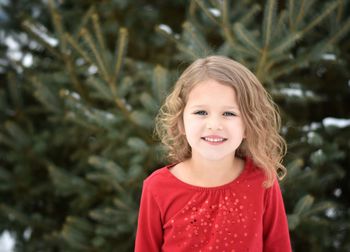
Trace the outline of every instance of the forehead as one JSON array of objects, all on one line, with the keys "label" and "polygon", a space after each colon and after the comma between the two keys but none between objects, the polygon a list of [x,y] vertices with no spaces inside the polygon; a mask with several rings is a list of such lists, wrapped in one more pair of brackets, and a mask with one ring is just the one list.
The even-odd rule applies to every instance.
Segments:
[{"label": "forehead", "polygon": [[223,84],[216,81],[216,80],[209,79],[199,82],[195,85],[192,88],[189,92],[187,98],[187,103],[213,102],[219,104],[223,103],[236,104],[236,94],[234,88],[228,84]]}]

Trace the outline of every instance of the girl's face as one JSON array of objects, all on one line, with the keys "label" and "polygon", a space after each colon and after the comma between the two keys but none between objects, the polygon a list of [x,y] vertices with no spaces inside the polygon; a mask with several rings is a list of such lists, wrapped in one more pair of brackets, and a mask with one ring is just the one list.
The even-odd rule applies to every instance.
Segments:
[{"label": "girl's face", "polygon": [[232,87],[221,84],[214,80],[209,79],[201,82],[194,86],[188,96],[188,100],[183,112],[184,132],[188,142],[192,149],[192,158],[197,157],[203,158],[209,160],[222,160],[225,158],[233,158],[236,150],[239,146],[244,138],[245,130],[240,112],[237,105],[235,92]]}]

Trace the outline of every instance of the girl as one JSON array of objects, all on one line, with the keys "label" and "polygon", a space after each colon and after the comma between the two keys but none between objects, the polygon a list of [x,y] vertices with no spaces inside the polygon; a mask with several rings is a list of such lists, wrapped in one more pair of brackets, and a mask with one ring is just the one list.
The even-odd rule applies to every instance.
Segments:
[{"label": "girl", "polygon": [[228,58],[220,56],[212,56],[197,60],[186,69],[177,82],[174,89],[161,108],[156,120],[156,132],[168,150],[172,164],[156,171],[144,181],[139,214],[135,251],[140,252],[173,251],[177,252],[200,251],[234,251],[239,252],[246,251],[289,252],[291,248],[286,215],[280,189],[276,177],[282,178],[287,169],[280,163],[285,150],[285,142],[278,133],[280,119],[273,102],[259,81],[247,68]]}]

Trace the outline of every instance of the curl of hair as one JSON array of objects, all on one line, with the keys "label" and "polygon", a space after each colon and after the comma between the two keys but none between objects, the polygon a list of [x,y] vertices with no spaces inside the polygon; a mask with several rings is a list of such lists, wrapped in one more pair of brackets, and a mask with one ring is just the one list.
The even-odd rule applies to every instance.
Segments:
[{"label": "curl of hair", "polygon": [[222,56],[210,56],[195,61],[182,73],[175,85],[173,90],[166,99],[159,112],[156,118],[155,131],[163,144],[167,147],[169,161],[174,162],[181,162],[191,157],[191,149],[183,132],[183,113],[189,93],[193,87],[201,82],[209,79],[214,80],[224,85],[231,86],[235,91],[238,104],[245,127],[245,138],[236,152],[237,157],[250,157],[258,167],[264,171],[266,178],[264,184],[267,188],[272,185],[276,177],[282,179],[286,174],[286,169],[282,163],[282,159],[286,152],[286,143],[279,133],[281,124],[277,106],[256,77],[251,71],[239,63],[229,58]]}]

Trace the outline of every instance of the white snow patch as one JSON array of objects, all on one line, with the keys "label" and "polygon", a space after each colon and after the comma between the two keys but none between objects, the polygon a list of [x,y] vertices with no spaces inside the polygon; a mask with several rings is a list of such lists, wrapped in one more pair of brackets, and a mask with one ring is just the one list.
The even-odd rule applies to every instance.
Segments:
[{"label": "white snow patch", "polygon": [[33,55],[28,53],[26,54],[25,55],[22,60],[22,64],[26,67],[30,67],[33,63]]},{"label": "white snow patch", "polygon": [[221,11],[215,8],[210,8],[208,9],[211,14],[216,17],[219,17],[221,15]]},{"label": "white snow patch", "polygon": [[58,45],[59,43],[59,41],[55,38],[52,37],[47,34],[48,31],[47,30],[44,26],[37,24],[36,25],[30,24],[29,22],[25,24],[27,25],[26,26],[31,29],[32,32],[34,33],[50,45],[54,47]]},{"label": "white snow patch", "polygon": [[336,188],[334,191],[334,195],[337,197],[340,197],[342,193],[342,190],[340,188]]},{"label": "white snow patch", "polygon": [[328,117],[323,119],[323,125],[327,127],[328,126],[336,126],[340,128],[344,128],[350,126],[350,119],[343,119]]},{"label": "white snow patch", "polygon": [[173,33],[172,32],[172,30],[168,25],[162,24],[159,25],[159,29],[160,29],[164,31],[169,34]]},{"label": "white snow patch", "polygon": [[331,61],[335,61],[336,59],[336,55],[334,54],[328,53],[326,53],[322,55],[322,59]]},{"label": "white snow patch", "polygon": [[19,50],[20,48],[20,46],[18,42],[10,36],[8,36],[7,38],[6,36],[5,43],[8,46],[9,50]]},{"label": "white snow patch", "polygon": [[29,228],[26,228],[23,234],[23,236],[25,240],[29,240],[31,236],[32,232],[32,229],[28,227]]},{"label": "white snow patch", "polygon": [[114,114],[107,112],[105,114],[106,119],[111,120],[115,119],[115,118]]},{"label": "white snow patch", "polygon": [[78,93],[74,92],[71,93],[73,94],[71,94],[73,98],[78,99],[76,100],[80,100],[80,95]]},{"label": "white snow patch", "polygon": [[14,247],[15,243],[14,239],[8,231],[4,231],[0,236],[0,251],[3,252],[12,252],[14,251]]},{"label": "white snow patch", "polygon": [[312,91],[308,90],[304,91],[300,89],[294,88],[284,88],[279,91],[279,92],[283,94],[288,96],[305,97],[313,97],[314,95],[314,93]]},{"label": "white snow patch", "polygon": [[97,73],[98,69],[95,65],[91,65],[88,69],[88,73],[92,75],[96,73]]},{"label": "white snow patch", "polygon": [[332,218],[336,217],[336,212],[335,208],[331,208],[327,209],[325,213],[327,217]]},{"label": "white snow patch", "polygon": [[310,131],[315,130],[321,127],[321,124],[316,122],[312,122],[310,125],[306,125],[302,127],[304,128],[301,128],[305,131]]}]

